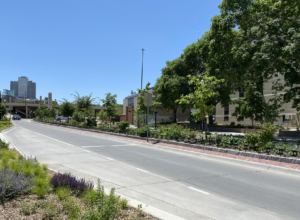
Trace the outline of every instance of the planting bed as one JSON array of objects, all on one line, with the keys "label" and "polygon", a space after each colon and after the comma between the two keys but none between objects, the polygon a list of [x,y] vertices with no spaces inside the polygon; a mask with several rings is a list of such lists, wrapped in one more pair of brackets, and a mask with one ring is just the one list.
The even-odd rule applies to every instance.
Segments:
[{"label": "planting bed", "polygon": [[[97,189],[94,189],[94,184],[84,179],[79,179],[69,174],[58,174],[48,170],[46,165],[40,165],[38,161],[34,158],[24,158],[16,151],[12,150],[8,150],[8,145],[0,141],[0,219],[10,220],[15,219],[77,219],[86,220],[90,219],[109,220],[116,219],[121,220],[125,219],[132,220],[137,219],[144,220],[157,220],[159,219],[143,212],[143,207],[140,205],[136,208],[129,206],[127,200],[121,198],[114,193],[114,189],[112,189],[109,195],[106,195],[98,179]],[[25,188],[23,184],[28,182]]]}]

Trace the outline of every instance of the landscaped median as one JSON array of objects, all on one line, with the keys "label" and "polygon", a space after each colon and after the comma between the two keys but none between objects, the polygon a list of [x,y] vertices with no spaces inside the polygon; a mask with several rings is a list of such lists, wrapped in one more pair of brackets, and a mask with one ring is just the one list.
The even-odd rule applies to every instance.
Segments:
[{"label": "landscaped median", "polygon": [[6,120],[4,121],[0,121],[0,132],[2,132],[4,130],[13,126],[10,120]]},{"label": "landscaped median", "polygon": [[[226,135],[210,134],[206,139],[205,134],[203,134],[175,124],[168,127],[160,126],[156,129],[151,129],[149,141],[156,143],[161,143],[186,147],[194,148],[207,151],[212,151],[220,153],[249,157],[280,162],[300,165],[300,141],[290,140],[275,140],[274,135],[277,129],[276,126],[267,123],[262,126],[261,130],[255,133],[249,132],[246,133],[245,137],[237,137]],[[78,126],[66,123],[61,123],[45,121],[44,122],[36,120],[37,122],[60,126],[69,127],[76,129],[119,136],[128,138],[132,138],[146,140],[147,130],[145,126],[138,129],[130,128],[126,127],[126,122],[122,122],[114,126],[102,125],[95,127]]]},{"label": "landscaped median", "polygon": [[143,207],[140,205],[136,208],[128,206],[128,201],[115,194],[115,190],[112,188],[108,196],[104,193],[104,189],[99,180],[94,190],[94,183],[86,180],[77,178],[69,174],[56,173],[48,170],[46,165],[40,164],[36,158],[25,158],[15,150],[9,150],[7,143],[0,141],[0,203],[1,201],[0,211],[2,219],[77,219],[88,220],[137,219],[159,219],[143,212]]}]

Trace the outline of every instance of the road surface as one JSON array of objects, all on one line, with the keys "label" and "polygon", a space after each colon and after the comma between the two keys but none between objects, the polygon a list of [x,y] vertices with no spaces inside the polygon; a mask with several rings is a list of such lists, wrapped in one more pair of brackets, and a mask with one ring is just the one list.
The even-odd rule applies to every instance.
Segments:
[{"label": "road surface", "polygon": [[249,219],[300,219],[300,176],[269,171],[267,165],[261,165],[249,162],[243,162],[195,153],[186,152],[148,144],[114,138],[113,136],[107,136],[51,126],[47,125],[34,123],[28,120],[14,121],[15,127],[5,133],[8,139],[25,154],[35,156],[42,163],[48,164],[50,168],[64,172],[70,172],[77,176],[93,180],[100,178],[103,185],[108,189],[115,187],[117,193],[139,201],[183,219],[232,219],[236,220]]}]

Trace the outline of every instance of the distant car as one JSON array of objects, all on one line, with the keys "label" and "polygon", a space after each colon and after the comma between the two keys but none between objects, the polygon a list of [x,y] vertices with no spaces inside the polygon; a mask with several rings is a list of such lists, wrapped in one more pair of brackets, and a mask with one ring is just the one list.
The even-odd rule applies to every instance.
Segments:
[{"label": "distant car", "polygon": [[17,114],[16,113],[13,117],[13,120],[21,120],[21,117]]},{"label": "distant car", "polygon": [[[67,121],[68,119],[68,117],[60,116],[57,115],[55,118],[56,121],[60,121],[64,120]],[[70,120],[72,117],[69,117]]]}]

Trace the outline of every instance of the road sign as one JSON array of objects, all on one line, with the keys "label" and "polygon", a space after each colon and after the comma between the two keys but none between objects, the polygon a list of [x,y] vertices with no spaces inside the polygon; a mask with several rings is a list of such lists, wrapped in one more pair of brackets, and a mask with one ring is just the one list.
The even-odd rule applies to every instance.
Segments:
[{"label": "road sign", "polygon": [[152,93],[149,93],[149,96],[148,96],[148,92],[145,92],[144,95],[144,105],[147,106],[148,106],[148,97],[149,97],[149,106],[152,106]]},{"label": "road sign", "polygon": [[13,110],[13,106],[11,104],[9,107],[9,110]]}]

